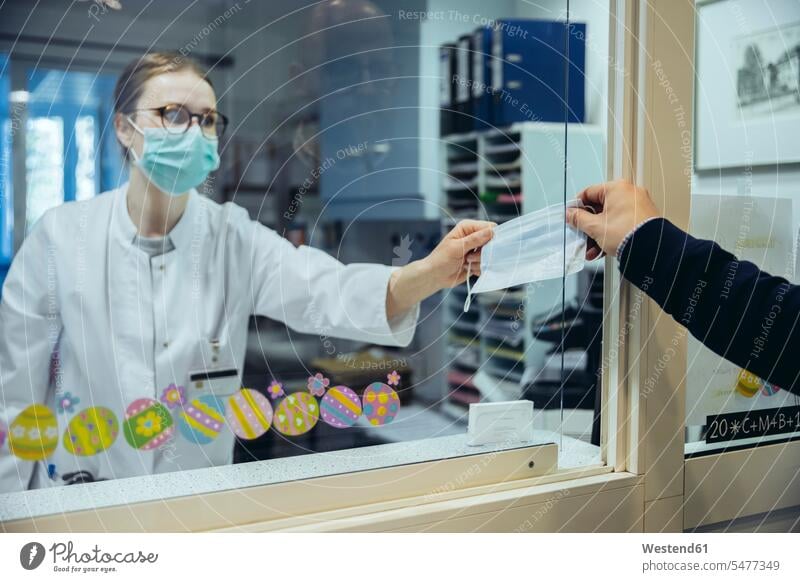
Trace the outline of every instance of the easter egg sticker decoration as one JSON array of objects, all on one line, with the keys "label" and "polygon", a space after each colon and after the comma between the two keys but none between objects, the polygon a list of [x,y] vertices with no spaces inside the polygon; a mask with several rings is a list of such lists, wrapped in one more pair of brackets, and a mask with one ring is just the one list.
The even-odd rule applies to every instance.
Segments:
[{"label": "easter egg sticker decoration", "polygon": [[191,401],[180,410],[178,423],[181,434],[189,441],[202,445],[209,444],[218,437],[224,426],[225,407],[222,400],[213,395],[203,395]]},{"label": "easter egg sticker decoration", "polygon": [[5,423],[1,420],[0,421],[0,449],[2,449],[6,439],[7,431]]},{"label": "easter egg sticker decoration", "polygon": [[400,402],[397,394],[389,385],[379,382],[374,382],[365,389],[362,397],[363,403],[363,412],[368,421],[375,426],[381,426],[389,423],[393,421],[397,415],[400,409]]},{"label": "easter egg sticker decoration", "polygon": [[110,409],[103,407],[91,407],[80,412],[72,418],[63,434],[63,445],[68,452],[77,456],[92,456],[109,448],[115,441],[119,432],[119,424],[116,416]]},{"label": "easter egg sticker decoration", "polygon": [[355,392],[346,386],[340,385],[329,389],[320,402],[320,414],[323,421],[334,428],[348,428],[354,425],[357,420],[362,413],[362,407],[360,398]]},{"label": "easter egg sticker decoration", "polygon": [[123,427],[123,432],[125,439],[131,447],[141,450],[152,450],[167,441],[174,433],[175,428],[172,416],[167,408],[162,404],[152,399],[142,398],[134,401],[127,407]]},{"label": "easter egg sticker decoration", "polygon": [[281,401],[275,412],[274,421],[274,428],[281,433],[288,436],[299,436],[309,431],[317,424],[319,417],[319,407],[316,400],[309,392],[298,392],[289,395]]},{"label": "easter egg sticker decoration", "polygon": [[269,430],[273,417],[273,409],[268,399],[264,395],[257,391],[245,388],[232,395],[227,399],[226,418],[229,426],[236,436],[242,439],[250,440],[260,437]]},{"label": "easter egg sticker decoration", "polygon": [[14,420],[9,427],[9,448],[12,454],[24,460],[34,461],[43,460],[51,456],[57,447],[58,441],[58,427],[57,420],[54,414],[47,406],[40,404],[33,404],[24,409]]}]

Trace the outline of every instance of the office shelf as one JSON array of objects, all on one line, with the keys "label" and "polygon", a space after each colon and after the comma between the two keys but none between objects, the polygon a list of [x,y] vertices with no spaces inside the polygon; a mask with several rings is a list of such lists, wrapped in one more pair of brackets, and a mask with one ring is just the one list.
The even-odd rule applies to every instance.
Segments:
[{"label": "office shelf", "polygon": [[[550,123],[527,122],[488,131],[449,135],[443,138],[439,154],[444,174],[442,182],[443,234],[462,218],[486,219],[500,223],[569,199],[586,186],[604,180],[603,134],[599,127],[589,125]],[[531,328],[532,321],[557,315],[562,309],[562,280],[552,280],[521,287],[474,296],[469,312],[462,313],[467,291],[463,286],[452,291],[446,299],[447,380],[443,399],[450,414],[463,413],[470,402],[508,400],[522,397],[525,384],[531,379],[552,374],[552,344],[532,337]],[[567,302],[576,300],[579,290],[576,276],[565,281],[564,295]],[[569,159],[565,185],[564,155]]]}]

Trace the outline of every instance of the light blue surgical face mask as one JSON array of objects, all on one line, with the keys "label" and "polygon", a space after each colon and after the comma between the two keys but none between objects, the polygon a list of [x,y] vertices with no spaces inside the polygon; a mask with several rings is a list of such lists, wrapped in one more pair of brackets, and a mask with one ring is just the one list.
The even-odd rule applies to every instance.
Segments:
[{"label": "light blue surgical face mask", "polygon": [[467,294],[464,311],[468,311],[473,294],[503,289],[523,284],[568,276],[583,270],[586,247],[586,236],[566,222],[566,209],[570,207],[584,207],[579,201],[573,200],[563,204],[556,204],[508,221],[494,228],[493,237],[481,250],[481,274],[475,285],[470,287],[468,278]]},{"label": "light blue surgical face mask", "polygon": [[200,185],[210,173],[219,167],[218,140],[204,137],[198,125],[194,124],[185,132],[173,133],[163,128],[149,128],[141,129],[128,117],[132,126],[144,136],[143,152],[141,158],[131,149],[136,164],[153,184],[165,193],[175,196],[179,196]]}]

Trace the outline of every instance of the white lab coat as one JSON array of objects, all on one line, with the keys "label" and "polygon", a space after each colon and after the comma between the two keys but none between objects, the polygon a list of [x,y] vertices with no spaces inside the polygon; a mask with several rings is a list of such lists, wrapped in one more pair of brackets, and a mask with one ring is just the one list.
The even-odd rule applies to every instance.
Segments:
[{"label": "white lab coat", "polygon": [[[207,363],[209,340],[220,339],[222,358],[243,370],[249,315],[256,314],[282,321],[297,331],[389,345],[407,346],[412,339],[418,308],[388,323],[384,306],[391,267],[363,264],[344,265],[320,250],[294,246],[267,227],[251,220],[245,210],[231,203],[218,204],[192,191],[184,214],[169,235],[176,249],[154,258],[132,244],[136,231],[127,211],[124,186],[87,201],[68,203],[47,212],[28,235],[7,276],[0,306],[0,417],[8,424],[30,403],[45,403],[56,412],[55,395],[68,392],[81,399],[72,413],[57,412],[60,445],[49,461],[60,475],[86,469],[96,477],[117,478],[226,464],[232,462],[233,435],[227,426],[211,445],[191,443],[176,430],[169,444],[150,451],[137,451],[125,441],[121,426],[128,403],[142,397],[158,399],[169,384],[188,386],[188,375],[199,359]],[[72,456],[63,446],[63,433],[72,415],[89,406],[109,407],[120,420],[120,434],[111,449],[91,457]],[[7,444],[0,453],[0,492],[47,486],[46,464],[20,460],[10,455]],[[59,355],[56,367],[49,364],[54,351]]]}]

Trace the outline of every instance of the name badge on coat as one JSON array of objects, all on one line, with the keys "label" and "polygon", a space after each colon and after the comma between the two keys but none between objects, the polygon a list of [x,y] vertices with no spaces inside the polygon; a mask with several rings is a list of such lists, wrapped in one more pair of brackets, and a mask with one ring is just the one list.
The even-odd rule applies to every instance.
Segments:
[{"label": "name badge on coat", "polygon": [[195,357],[189,370],[188,394],[191,399],[204,395],[212,395],[222,398],[232,395],[241,388],[240,376],[228,344],[219,340],[200,341]]}]

